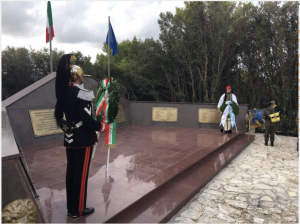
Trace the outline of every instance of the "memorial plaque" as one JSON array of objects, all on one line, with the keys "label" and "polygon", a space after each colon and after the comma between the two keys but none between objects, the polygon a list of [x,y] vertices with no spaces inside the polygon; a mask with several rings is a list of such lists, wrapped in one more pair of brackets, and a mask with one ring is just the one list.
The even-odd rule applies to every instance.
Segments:
[{"label": "memorial plaque", "polygon": [[118,105],[119,109],[116,119],[116,123],[125,123],[126,121],[125,113],[123,107],[123,105],[119,104]]},{"label": "memorial plaque", "polygon": [[198,122],[201,123],[220,123],[222,114],[217,112],[219,111],[216,109],[199,109],[199,115]]},{"label": "memorial plaque", "polygon": [[177,108],[163,107],[152,107],[152,121],[161,122],[177,122],[177,118],[178,110]]},{"label": "memorial plaque", "polygon": [[29,112],[33,129],[34,133],[34,136],[37,137],[55,134],[62,133],[64,132],[57,126],[54,115],[54,109],[47,109],[45,110],[29,110]]}]

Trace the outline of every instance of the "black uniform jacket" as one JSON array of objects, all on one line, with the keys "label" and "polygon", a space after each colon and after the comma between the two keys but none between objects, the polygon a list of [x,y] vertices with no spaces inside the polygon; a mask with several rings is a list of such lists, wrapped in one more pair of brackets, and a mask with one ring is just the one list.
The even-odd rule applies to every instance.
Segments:
[{"label": "black uniform jacket", "polygon": [[76,83],[70,83],[68,88],[68,96],[67,94],[64,110],[65,117],[67,122],[73,126],[77,124],[82,120],[82,124],[79,128],[75,128],[72,134],[64,134],[64,146],[71,148],[82,148],[91,146],[95,144],[96,139],[96,135],[95,131],[100,131],[101,127],[101,123],[93,119],[92,110],[92,102],[94,95],[92,91],[86,90],[82,88]]}]

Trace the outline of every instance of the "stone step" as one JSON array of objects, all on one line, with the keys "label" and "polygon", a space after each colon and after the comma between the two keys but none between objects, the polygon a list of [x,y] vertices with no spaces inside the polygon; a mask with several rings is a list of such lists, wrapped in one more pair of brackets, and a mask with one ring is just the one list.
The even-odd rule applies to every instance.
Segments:
[{"label": "stone step", "polygon": [[181,166],[185,165],[186,168],[173,175],[167,180],[145,195],[109,219],[104,222],[109,223],[132,223],[130,222],[148,223],[167,222],[192,198],[238,154],[249,144],[254,140],[255,136],[246,134],[238,134],[225,143],[220,145],[214,144],[215,147],[209,146],[177,162],[177,166],[180,162]]}]

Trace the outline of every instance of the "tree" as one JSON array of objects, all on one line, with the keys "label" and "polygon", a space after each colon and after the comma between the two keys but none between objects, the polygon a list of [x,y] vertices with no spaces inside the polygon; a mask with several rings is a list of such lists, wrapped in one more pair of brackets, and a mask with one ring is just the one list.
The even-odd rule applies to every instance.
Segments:
[{"label": "tree", "polygon": [[[49,64],[50,58],[48,50],[44,48],[38,51],[31,49],[29,50],[25,48],[18,48],[7,46],[5,50],[2,53],[2,101],[14,94],[20,91],[35,82],[44,77],[50,73],[50,68]],[[54,48],[53,53],[53,64],[54,68],[56,68],[60,57],[65,53]]]},{"label": "tree", "polygon": [[[185,8],[176,8],[176,13],[162,12],[158,21],[160,29],[159,39],[147,38],[143,41],[137,37],[118,43],[118,54],[110,58],[110,73],[112,77],[118,80],[120,84],[121,94],[129,100],[216,103],[228,84],[232,87],[233,91],[237,96],[240,103],[248,103],[250,108],[262,108],[261,102],[266,99],[275,99],[284,110],[296,110],[297,98],[292,96],[297,96],[298,56],[297,48],[298,18],[298,2],[261,2],[255,5],[251,3],[221,2],[199,2],[185,2]],[[46,48],[39,51],[8,47],[2,52],[3,68],[2,72],[3,86],[3,99],[43,77],[49,73],[49,53]],[[104,42],[103,49],[104,54],[97,54],[95,63],[91,63],[91,56],[84,56],[80,51],[74,52],[78,59],[77,64],[82,67],[85,73],[91,75],[100,80],[108,75],[108,63],[107,46]],[[55,50],[53,54],[54,68],[63,52]],[[15,83],[21,76],[24,82]]]}]

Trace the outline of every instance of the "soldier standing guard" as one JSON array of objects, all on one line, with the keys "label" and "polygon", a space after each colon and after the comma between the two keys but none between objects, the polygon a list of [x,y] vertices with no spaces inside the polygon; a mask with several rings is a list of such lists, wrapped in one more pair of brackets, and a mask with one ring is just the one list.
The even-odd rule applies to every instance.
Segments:
[{"label": "soldier standing guard", "polygon": [[[97,140],[95,131],[99,131],[104,132],[106,125],[105,123],[95,121],[92,117],[92,101],[94,97],[93,91],[90,91],[83,88],[83,72],[81,68],[75,64],[76,59],[74,55],[66,54],[61,57],[57,68],[55,85],[57,102],[55,108],[55,116],[57,124],[64,130],[64,146],[66,147],[67,161],[66,186],[67,196],[67,203],[68,215],[72,218],[90,214],[94,212],[94,208],[86,208],[87,189],[88,177],[91,156],[92,154],[92,147]],[[63,113],[65,116],[65,120],[63,120]]]},{"label": "soldier standing guard", "polygon": [[[232,87],[228,86],[226,88],[226,93],[225,93],[220,97],[219,102],[217,107],[218,109],[219,114],[221,112],[220,109],[220,108],[224,102],[230,101],[234,101],[238,106],[237,97],[236,98],[235,94],[231,93],[231,88]],[[220,129],[221,132],[223,133],[227,133],[231,134],[232,133],[231,126],[231,118],[227,118],[226,121],[225,126],[224,124],[224,129]]]},{"label": "soldier standing guard", "polygon": [[262,117],[264,118],[265,122],[265,146],[268,146],[268,142],[270,137],[271,145],[272,146],[274,146],[275,135],[276,123],[272,123],[271,118],[270,119],[269,115],[275,113],[274,107],[273,109],[271,103],[272,102],[265,102]]}]

